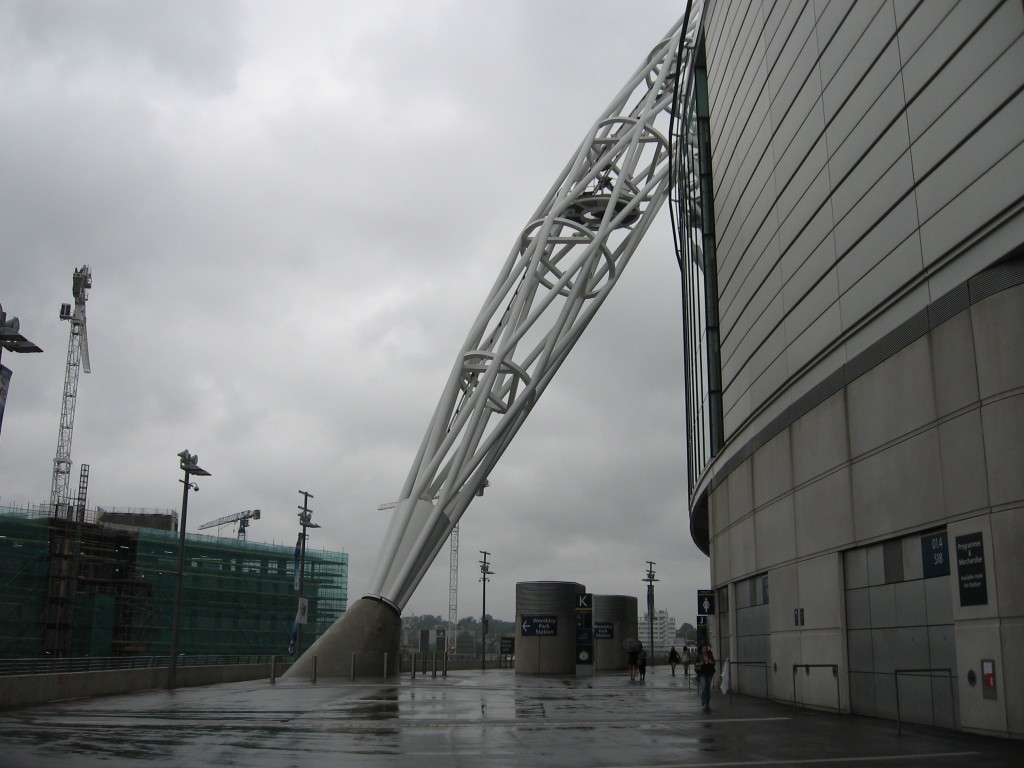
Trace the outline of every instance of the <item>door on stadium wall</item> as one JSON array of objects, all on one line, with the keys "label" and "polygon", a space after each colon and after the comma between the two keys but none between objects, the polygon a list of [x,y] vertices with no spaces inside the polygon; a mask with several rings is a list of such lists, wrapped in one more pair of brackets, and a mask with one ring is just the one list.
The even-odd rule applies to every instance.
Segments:
[{"label": "door on stadium wall", "polygon": [[850,703],[852,713],[894,719],[900,720],[953,729],[958,721],[956,687],[957,674],[948,545],[945,529],[896,539],[844,552]]},{"label": "door on stadium wall", "polygon": [[761,574],[735,583],[737,661],[730,670],[734,689],[748,695],[767,697],[768,675],[771,642],[769,608],[769,582],[767,574]]}]

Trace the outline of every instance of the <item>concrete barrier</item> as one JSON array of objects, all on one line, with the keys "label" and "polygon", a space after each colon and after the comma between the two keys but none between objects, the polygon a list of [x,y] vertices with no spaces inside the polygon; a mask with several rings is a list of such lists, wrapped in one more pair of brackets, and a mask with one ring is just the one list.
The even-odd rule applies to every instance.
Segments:
[{"label": "concrete barrier", "polygon": [[[14,709],[35,706],[65,700],[87,698],[166,688],[168,668],[153,668],[0,676],[0,709]],[[176,676],[178,687],[200,686],[260,679],[271,679],[270,663],[178,667]],[[278,660],[277,673],[283,672],[290,664]]]}]

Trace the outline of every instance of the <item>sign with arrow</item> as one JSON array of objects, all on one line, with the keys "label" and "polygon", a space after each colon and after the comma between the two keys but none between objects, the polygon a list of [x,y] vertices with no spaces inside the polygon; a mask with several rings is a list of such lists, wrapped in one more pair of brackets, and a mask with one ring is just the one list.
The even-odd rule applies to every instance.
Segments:
[{"label": "sign with arrow", "polygon": [[576,666],[592,666],[594,662],[594,647],[592,593],[581,593],[577,595],[576,614]]},{"label": "sign with arrow", "polygon": [[557,636],[557,616],[523,616],[520,627],[520,635],[523,637]]},{"label": "sign with arrow", "polygon": [[714,590],[698,590],[697,597],[697,615],[715,615],[715,595]]}]

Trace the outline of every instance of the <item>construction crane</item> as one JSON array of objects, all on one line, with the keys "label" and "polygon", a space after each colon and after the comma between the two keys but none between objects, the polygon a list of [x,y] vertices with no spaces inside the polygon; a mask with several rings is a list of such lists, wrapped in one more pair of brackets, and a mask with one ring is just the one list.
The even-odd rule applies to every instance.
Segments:
[{"label": "construction crane", "polygon": [[451,653],[457,652],[457,636],[458,576],[459,550],[459,525],[455,524],[450,535],[450,569],[448,625],[447,640],[447,650]]},{"label": "construction crane", "polygon": [[93,286],[90,267],[86,265],[74,271],[73,280],[74,307],[68,303],[61,304],[60,319],[71,322],[57,449],[53,465],[50,502],[51,513],[56,517],[62,516],[61,510],[66,508],[70,518],[70,505],[68,500],[71,465],[71,449],[80,369],[89,374],[91,369],[88,347],[85,309],[89,290]]},{"label": "construction crane", "polygon": [[200,530],[216,527],[220,527],[231,523],[238,522],[237,539],[244,541],[246,538],[246,530],[252,520],[260,519],[261,512],[258,508],[253,510],[247,510],[220,518],[204,524],[199,527]]}]

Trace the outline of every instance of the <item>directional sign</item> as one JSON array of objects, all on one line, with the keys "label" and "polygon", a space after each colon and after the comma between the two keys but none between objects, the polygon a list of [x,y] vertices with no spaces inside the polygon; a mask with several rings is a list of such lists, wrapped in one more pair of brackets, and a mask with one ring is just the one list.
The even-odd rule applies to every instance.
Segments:
[{"label": "directional sign", "polygon": [[592,669],[594,656],[593,609],[593,595],[589,593],[579,593],[576,597],[576,661],[577,667],[586,667]]},{"label": "directional sign", "polygon": [[981,531],[963,535],[955,538],[958,573],[960,602],[960,606],[984,605],[988,603],[983,535]]},{"label": "directional sign", "polygon": [[715,594],[713,590],[698,590],[698,597],[697,602],[698,606],[697,615],[714,615],[715,611]]},{"label": "directional sign", "polygon": [[523,616],[520,627],[520,633],[522,637],[541,636],[557,636],[557,616]]}]

